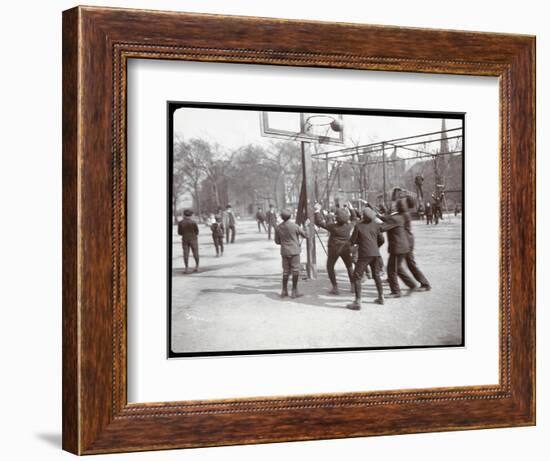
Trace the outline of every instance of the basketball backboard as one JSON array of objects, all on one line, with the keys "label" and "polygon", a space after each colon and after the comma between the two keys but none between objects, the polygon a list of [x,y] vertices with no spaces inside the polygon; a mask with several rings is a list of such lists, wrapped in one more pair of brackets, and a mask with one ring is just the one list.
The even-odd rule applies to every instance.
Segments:
[{"label": "basketball backboard", "polygon": [[343,138],[344,130],[342,114],[289,112],[279,111],[264,111],[260,113],[260,128],[262,136],[284,139],[319,143],[320,144],[334,144],[339,145],[343,144]]}]

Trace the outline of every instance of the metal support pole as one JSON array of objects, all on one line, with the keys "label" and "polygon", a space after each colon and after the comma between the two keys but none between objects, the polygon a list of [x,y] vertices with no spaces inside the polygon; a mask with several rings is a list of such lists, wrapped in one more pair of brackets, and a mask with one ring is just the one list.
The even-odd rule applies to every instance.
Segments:
[{"label": "metal support pole", "polygon": [[[368,193],[371,187],[370,175],[370,171],[369,166],[365,162],[364,169],[364,181],[365,181],[364,185],[365,195],[364,199],[368,201]],[[370,156],[371,155],[367,156],[367,162],[369,157],[370,159]]]},{"label": "metal support pole", "polygon": [[438,171],[437,156],[439,154],[436,154],[432,156],[433,158],[434,178],[434,188],[435,192],[437,190],[437,186],[440,182],[439,169]]},{"label": "metal support pole", "polygon": [[330,201],[330,191],[329,187],[330,177],[329,169],[328,154],[325,155],[326,175],[326,187],[325,185],[326,193],[326,209],[330,208],[329,207]]},{"label": "metal support pole", "polygon": [[387,203],[386,182],[386,166],[385,147],[385,143],[382,143],[382,156],[383,176],[383,198],[384,206],[387,210],[388,208]]},{"label": "metal support pole", "polygon": [[314,216],[313,203],[314,199],[313,194],[312,167],[312,160],[310,151],[305,146],[306,142],[302,141],[301,143],[301,147],[303,174],[303,186],[305,189],[307,216],[310,222],[306,226],[308,236],[306,241],[307,245],[307,273],[308,279],[317,279],[316,260],[315,229],[314,224]]},{"label": "metal support pole", "polygon": [[[355,186],[357,187],[358,183],[358,177],[356,169],[354,164],[352,164],[351,167],[352,174],[351,183]],[[357,200],[357,192],[355,192],[354,191],[353,196],[354,201]],[[353,161],[355,164],[355,156],[352,156]],[[358,188],[359,190],[360,188],[360,184]]]},{"label": "metal support pole", "polygon": [[366,190],[367,190],[369,186],[367,176],[367,170],[366,165],[364,165],[360,168],[362,168],[362,185],[361,190],[362,188],[361,194],[361,198],[364,200],[368,200],[368,196]]}]

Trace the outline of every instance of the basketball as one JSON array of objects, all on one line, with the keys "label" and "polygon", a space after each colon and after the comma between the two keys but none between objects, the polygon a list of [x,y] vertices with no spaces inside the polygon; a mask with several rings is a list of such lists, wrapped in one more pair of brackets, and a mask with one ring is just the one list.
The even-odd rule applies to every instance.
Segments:
[{"label": "basketball", "polygon": [[343,129],[343,125],[342,121],[338,119],[334,119],[330,124],[331,129],[336,132],[341,132]]}]

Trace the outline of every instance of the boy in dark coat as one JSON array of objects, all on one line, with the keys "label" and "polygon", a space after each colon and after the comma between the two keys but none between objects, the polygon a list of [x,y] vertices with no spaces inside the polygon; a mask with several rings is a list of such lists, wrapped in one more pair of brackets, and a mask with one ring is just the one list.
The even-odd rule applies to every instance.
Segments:
[{"label": "boy in dark coat", "polygon": [[235,242],[236,226],[236,222],[234,214],[231,206],[227,204],[225,212],[224,211],[222,216],[223,223],[226,233],[226,242],[227,244]]},{"label": "boy in dark coat", "polygon": [[211,224],[212,238],[215,246],[216,252],[216,257],[223,256],[224,248],[224,232],[225,234],[224,226],[222,222],[222,218],[220,215],[216,215],[215,222]]},{"label": "boy in dark coat", "polygon": [[437,192],[432,193],[432,203],[433,214],[436,226],[439,222],[439,220],[443,220],[442,208],[443,204],[444,197],[444,193],[440,191],[435,191]]},{"label": "boy in dark coat", "polygon": [[263,227],[264,231],[268,232],[267,231],[265,224],[265,220],[266,218],[262,208],[258,207],[256,215],[256,219],[258,227],[258,232],[261,232],[261,226]]},{"label": "boy in dark coat", "polygon": [[405,218],[405,229],[409,238],[410,251],[407,254],[405,259],[407,267],[413,276],[420,284],[420,290],[425,291],[431,290],[431,285],[417,265],[414,255],[414,236],[412,232],[412,227],[411,218],[408,209],[414,208],[414,202],[410,196],[405,199],[403,199],[406,210],[402,213]]},{"label": "boy in dark coat", "polygon": [[430,203],[431,202],[427,202],[425,208],[426,222],[427,226],[429,224],[433,224],[433,209]]},{"label": "boy in dark coat", "polygon": [[178,235],[180,235],[182,239],[183,254],[185,269],[184,273],[188,274],[188,262],[190,249],[193,254],[196,266],[194,272],[198,272],[199,268],[199,260],[198,239],[199,229],[195,221],[190,217],[193,215],[193,211],[187,208],[184,212],[184,218],[178,224]]},{"label": "boy in dark coat", "polygon": [[363,210],[363,218],[361,222],[356,224],[351,237],[351,244],[359,246],[359,253],[358,258],[353,275],[355,295],[355,300],[346,307],[353,310],[360,310],[361,306],[361,282],[363,274],[369,265],[378,293],[378,297],[374,302],[378,304],[384,304],[383,288],[379,270],[379,266],[378,259],[380,256],[379,246],[383,245],[384,239],[381,233],[384,229],[384,225],[375,222],[376,214],[370,207]]},{"label": "boy in dark coat", "polygon": [[353,264],[352,260],[350,238],[354,226],[349,222],[350,214],[346,208],[338,208],[335,213],[335,222],[331,222],[327,223],[321,212],[321,204],[315,204],[315,224],[320,227],[328,231],[329,235],[328,246],[328,254],[326,266],[329,279],[332,285],[331,294],[339,295],[339,291],[334,268],[338,258],[342,258],[347,270],[350,282],[353,286]]},{"label": "boy in dark coat", "polygon": [[385,224],[384,228],[388,233],[388,250],[389,254],[388,267],[388,275],[391,291],[390,297],[401,297],[401,291],[398,280],[398,275],[411,292],[417,287],[412,279],[402,267],[407,255],[411,250],[409,237],[405,228],[407,220],[405,215],[406,207],[403,200],[398,200],[396,204],[397,213],[390,216],[378,216]]},{"label": "boy in dark coat", "polygon": [[274,205],[269,204],[269,209],[266,214],[267,228],[268,236],[268,240],[271,240],[272,229],[274,231],[277,225],[277,217],[276,212],[273,206]]},{"label": "boy in dark coat", "polygon": [[298,291],[298,284],[300,269],[300,237],[307,238],[307,234],[296,224],[290,221],[291,213],[288,209],[280,213],[283,222],[276,227],[275,232],[275,243],[280,246],[280,250],[282,261],[283,272],[281,297],[288,297],[288,280],[291,273],[292,275],[292,290],[291,297],[296,298],[302,296]]},{"label": "boy in dark coat", "polygon": [[419,219],[423,221],[424,220],[425,212],[424,205],[423,207],[422,203],[419,203],[417,210],[418,215]]}]

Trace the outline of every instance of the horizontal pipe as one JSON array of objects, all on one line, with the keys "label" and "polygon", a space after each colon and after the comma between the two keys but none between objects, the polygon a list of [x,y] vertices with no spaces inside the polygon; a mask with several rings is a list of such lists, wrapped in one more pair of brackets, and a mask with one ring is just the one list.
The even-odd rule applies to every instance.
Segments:
[{"label": "horizontal pipe", "polygon": [[[385,141],[379,141],[374,143],[351,147],[344,148],[312,155],[328,155],[334,153],[341,153],[351,151],[356,151],[359,149],[363,149],[376,146],[381,146],[385,143],[393,143],[406,140],[418,138],[426,136],[431,136],[439,134],[447,133],[459,130],[462,130],[462,127],[456,128],[441,131],[431,132],[418,135],[392,139]],[[354,153],[350,155],[354,155],[358,152],[354,152]],[[439,139],[433,141],[441,141]],[[462,137],[462,135],[459,136]]]}]

